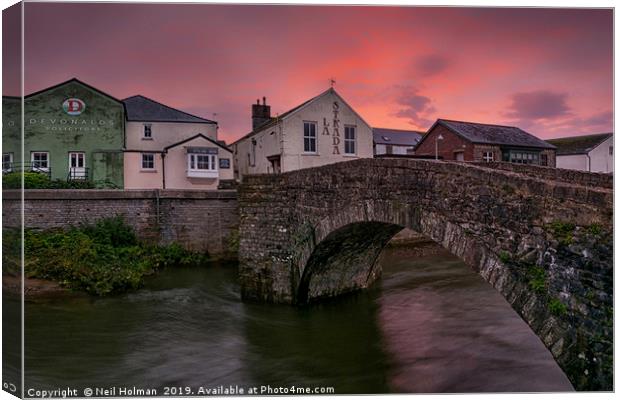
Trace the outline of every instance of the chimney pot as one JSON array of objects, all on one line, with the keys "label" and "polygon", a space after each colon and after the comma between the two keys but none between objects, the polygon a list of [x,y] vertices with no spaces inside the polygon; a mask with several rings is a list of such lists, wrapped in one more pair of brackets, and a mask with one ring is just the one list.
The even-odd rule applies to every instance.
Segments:
[{"label": "chimney pot", "polygon": [[266,105],[266,97],[263,96],[263,104],[260,104],[260,99],[257,99],[257,103],[252,105],[252,124],[254,130],[258,127],[271,120],[270,110],[270,106]]}]

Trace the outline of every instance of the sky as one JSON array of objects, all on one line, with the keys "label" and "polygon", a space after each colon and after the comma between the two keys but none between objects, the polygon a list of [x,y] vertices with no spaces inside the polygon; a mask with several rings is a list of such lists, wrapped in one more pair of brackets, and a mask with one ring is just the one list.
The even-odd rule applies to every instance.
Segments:
[{"label": "sky", "polygon": [[[251,131],[251,104],[265,95],[274,115],[280,114],[327,89],[332,77],[337,91],[371,126],[426,131],[437,118],[515,125],[542,138],[547,138],[613,131],[613,15],[611,9],[536,9],[230,5],[25,3],[25,93],[33,92],[75,77],[119,99],[140,94],[176,108],[219,122],[219,138],[230,142]],[[4,81],[3,94],[17,94],[19,88]]]}]

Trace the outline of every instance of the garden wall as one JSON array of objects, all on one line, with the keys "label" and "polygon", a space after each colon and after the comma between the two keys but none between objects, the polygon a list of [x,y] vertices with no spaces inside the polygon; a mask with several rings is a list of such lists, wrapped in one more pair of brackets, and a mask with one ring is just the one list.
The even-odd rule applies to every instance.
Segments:
[{"label": "garden wall", "polygon": [[[238,214],[237,193],[233,190],[203,191],[175,190],[94,190],[25,190],[24,195],[24,223],[27,228],[62,228],[118,215],[122,216],[142,240],[164,244],[176,242],[191,250],[208,251],[212,256],[235,251],[238,227]],[[2,208],[3,228],[19,227],[21,223],[20,202],[20,190],[4,190]]]}]

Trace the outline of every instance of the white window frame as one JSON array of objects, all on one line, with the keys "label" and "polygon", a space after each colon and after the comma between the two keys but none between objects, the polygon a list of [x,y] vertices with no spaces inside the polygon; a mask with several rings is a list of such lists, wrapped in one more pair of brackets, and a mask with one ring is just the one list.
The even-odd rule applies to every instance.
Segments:
[{"label": "white window frame", "polygon": [[[357,137],[356,126],[350,125],[345,125],[344,130],[344,154],[347,155],[356,155],[357,153],[357,144],[356,146]],[[347,144],[349,144],[353,146],[353,152],[348,152],[347,149]],[[349,132],[352,130],[353,134],[353,138],[347,138],[347,132]]]},{"label": "white window frame", "polygon": [[[143,132],[142,139],[145,140],[153,140],[152,129],[152,124],[144,124],[143,127]],[[148,131],[148,136],[147,133],[147,129]]]},{"label": "white window frame", "polygon": [[[317,133],[318,123],[314,121],[303,121],[303,141],[302,139],[303,153],[306,154],[318,154],[318,137]],[[314,136],[310,136],[310,134],[306,135],[306,125],[314,127]],[[310,145],[314,140],[314,150],[306,150],[306,138]],[[309,146],[310,149],[313,146]]]},{"label": "white window frame", "polygon": [[494,160],[494,152],[492,151],[483,151],[482,159],[486,162],[493,162]]},{"label": "white window frame", "polygon": [[[155,153],[141,153],[141,157],[140,162],[141,170],[146,171],[154,171],[156,170],[155,165]],[[152,167],[145,167],[145,157],[148,156],[152,157]]]},{"label": "white window frame", "polygon": [[[193,178],[218,178],[219,174],[219,159],[217,154],[193,153],[187,153],[187,176]],[[198,168],[199,162],[199,158],[206,158],[206,164],[207,168]],[[204,160],[200,162],[204,164]]]},{"label": "white window frame", "polygon": [[[86,166],[86,157],[85,152],[76,151],[73,151],[69,152],[69,168],[85,168]],[[72,165],[72,159],[75,154],[76,163],[76,167]],[[81,154],[82,166],[78,166],[80,157]]]},{"label": "white window frame", "polygon": [[[13,153],[11,152],[6,152],[8,153],[3,153],[3,157],[2,168],[4,172],[11,172],[13,169]],[[8,167],[6,169],[4,164],[8,162],[3,159],[7,156],[9,157],[8,163]]]},{"label": "white window frame", "polygon": [[[49,172],[50,166],[50,155],[48,151],[32,151],[31,154],[31,165],[33,170],[37,170],[47,172]],[[35,161],[35,155],[39,155],[41,154],[45,154],[46,158],[45,162],[46,166],[44,167],[38,167],[40,166],[35,167],[35,162],[39,163],[42,160]]]}]

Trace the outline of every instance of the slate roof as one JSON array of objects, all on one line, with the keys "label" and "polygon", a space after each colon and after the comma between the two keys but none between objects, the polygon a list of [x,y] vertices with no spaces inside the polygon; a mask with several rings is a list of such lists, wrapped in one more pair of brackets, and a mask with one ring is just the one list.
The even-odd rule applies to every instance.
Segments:
[{"label": "slate roof", "polygon": [[551,149],[555,149],[555,146],[517,127],[469,122],[443,119],[438,119],[429,131],[433,129],[438,123],[467,140],[473,143],[482,144],[488,144],[508,146],[536,148]]},{"label": "slate roof", "polygon": [[214,124],[218,122],[203,118],[181,111],[140,95],[136,95],[122,100],[125,106],[127,121],[172,122],[209,123]]},{"label": "slate roof", "polygon": [[260,125],[254,129],[249,133],[240,138],[232,143],[234,144],[252,136],[257,133],[272,126],[274,126],[282,119],[298,110],[304,106],[308,104],[329,92],[334,90],[330,88],[316,96],[285,112],[281,114],[276,117],[273,117],[268,121]]},{"label": "slate roof", "polygon": [[370,128],[370,125],[353,109],[335,89],[330,88],[295,107],[281,114],[276,117],[272,117],[271,120],[267,121],[249,133],[243,136],[231,144],[234,145],[239,142],[248,138],[270,127],[274,126],[283,119],[292,114],[298,111],[307,105],[324,96],[324,95],[332,93],[339,98],[342,103],[351,109],[354,114],[365,124]]},{"label": "slate roof", "polygon": [[423,136],[423,132],[396,129],[380,128],[372,128],[373,134],[373,140],[375,144],[384,144],[402,146],[416,146],[422,137]]},{"label": "slate roof", "polygon": [[218,140],[214,140],[206,136],[201,133],[200,133],[193,136],[172,144],[165,147],[164,150],[166,152],[171,148],[175,147],[200,137],[218,146],[231,153],[232,153],[232,150],[227,146],[226,145],[224,141]]},{"label": "slate roof", "polygon": [[586,154],[609,138],[613,136],[613,133],[604,133],[600,134],[586,135],[551,139],[546,141],[557,147],[557,155],[565,155]]}]

